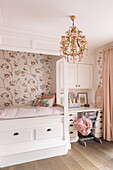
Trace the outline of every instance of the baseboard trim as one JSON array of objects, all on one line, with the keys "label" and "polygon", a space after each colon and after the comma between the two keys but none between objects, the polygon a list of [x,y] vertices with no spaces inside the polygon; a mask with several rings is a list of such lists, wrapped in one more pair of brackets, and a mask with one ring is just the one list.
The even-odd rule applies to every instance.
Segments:
[{"label": "baseboard trim", "polygon": [[27,152],[18,154],[10,155],[1,157],[0,160],[0,168],[1,168],[14,165],[20,164],[28,162],[36,161],[37,160],[44,159],[57,156],[64,155],[67,153],[66,145],[64,145],[62,146],[50,148],[39,150]]}]

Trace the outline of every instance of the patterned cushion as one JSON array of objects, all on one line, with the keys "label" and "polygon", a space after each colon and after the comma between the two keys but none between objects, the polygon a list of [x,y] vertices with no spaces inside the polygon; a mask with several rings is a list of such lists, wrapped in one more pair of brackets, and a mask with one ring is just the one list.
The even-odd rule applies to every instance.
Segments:
[{"label": "patterned cushion", "polygon": [[53,98],[51,99],[36,99],[33,104],[33,106],[37,106],[46,107],[51,106],[52,107],[53,102]]},{"label": "patterned cushion", "polygon": [[53,99],[52,107],[55,103],[55,94],[49,95],[47,95],[43,93],[42,98],[43,99],[50,99],[48,100]]}]

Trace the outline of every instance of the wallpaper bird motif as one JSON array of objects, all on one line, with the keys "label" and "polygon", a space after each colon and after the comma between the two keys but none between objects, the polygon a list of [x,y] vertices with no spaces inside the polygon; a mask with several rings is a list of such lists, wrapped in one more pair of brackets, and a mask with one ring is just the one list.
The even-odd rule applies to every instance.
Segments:
[{"label": "wallpaper bird motif", "polygon": [[51,63],[51,57],[47,55],[38,54],[22,52],[18,52],[1,50],[0,53],[0,106],[23,105],[21,104],[27,105],[31,104],[34,99],[41,96],[41,93],[45,92],[43,93],[49,94],[51,93],[52,83],[52,78],[51,74],[52,70]]}]

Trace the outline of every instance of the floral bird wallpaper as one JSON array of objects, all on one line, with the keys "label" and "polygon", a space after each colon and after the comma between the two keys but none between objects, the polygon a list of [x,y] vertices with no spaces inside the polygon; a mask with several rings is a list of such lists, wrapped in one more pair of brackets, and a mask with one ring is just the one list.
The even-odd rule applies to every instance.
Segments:
[{"label": "floral bird wallpaper", "polygon": [[40,97],[42,92],[43,93],[49,94],[51,93],[52,85],[52,70],[51,57],[47,55],[38,54],[22,52],[18,52],[1,50],[0,53],[0,106],[23,105],[22,104],[26,105],[30,105],[35,98]]},{"label": "floral bird wallpaper", "polygon": [[98,84],[98,87],[102,87],[102,62],[103,50],[99,50],[97,54],[97,70],[98,82],[97,80]]}]

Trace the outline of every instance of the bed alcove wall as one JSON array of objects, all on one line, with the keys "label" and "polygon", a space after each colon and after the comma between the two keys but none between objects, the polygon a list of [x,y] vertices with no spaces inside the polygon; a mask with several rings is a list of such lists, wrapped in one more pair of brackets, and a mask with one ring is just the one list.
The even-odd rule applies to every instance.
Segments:
[{"label": "bed alcove wall", "polygon": [[31,105],[33,100],[37,97],[41,97],[41,93],[51,94],[56,92],[56,62],[60,57],[56,56],[41,54],[22,52],[16,51],[0,50],[0,74],[1,72],[0,79],[0,106],[23,105]]}]

